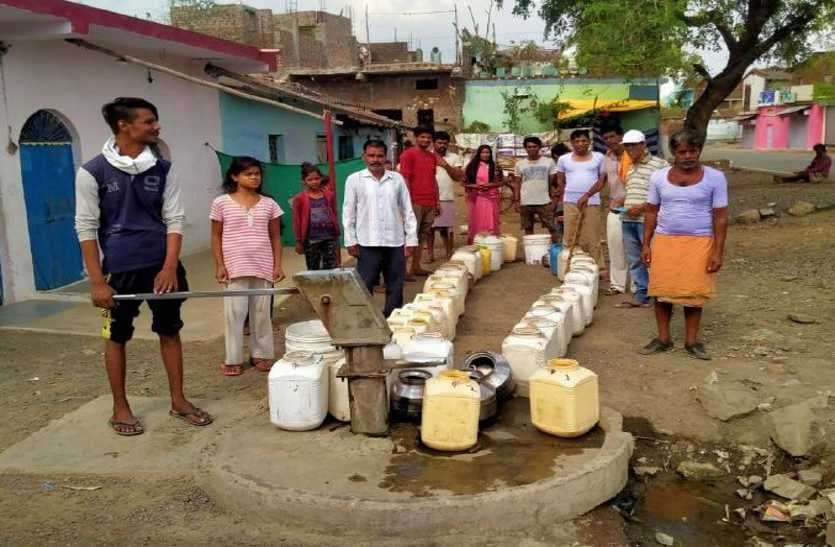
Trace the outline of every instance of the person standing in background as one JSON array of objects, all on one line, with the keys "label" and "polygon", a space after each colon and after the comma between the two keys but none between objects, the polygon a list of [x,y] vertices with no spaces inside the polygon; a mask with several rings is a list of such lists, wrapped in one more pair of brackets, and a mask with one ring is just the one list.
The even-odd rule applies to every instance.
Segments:
[{"label": "person standing in background", "polygon": [[400,174],[384,169],[387,145],[382,140],[372,139],[364,144],[363,158],[367,169],[351,174],[346,180],[343,215],[344,240],[349,254],[357,259],[357,269],[370,294],[383,274],[386,296],[384,313],[387,318],[395,308],[403,306],[403,289],[406,271],[406,258],[412,254],[418,245],[417,224],[406,183]]},{"label": "person standing in background", "polygon": [[403,153],[400,158],[400,173],[405,180],[411,198],[412,208],[418,224],[419,245],[413,254],[410,273],[412,277],[419,276],[427,276],[430,272],[422,269],[421,262],[423,246],[427,244],[432,230],[433,223],[440,210],[439,190],[435,175],[439,162],[438,157],[431,149],[433,138],[433,131],[425,127],[416,127],[413,132],[416,145]]},{"label": "person standing in background", "polygon": [[464,162],[459,155],[449,151],[450,135],[445,132],[436,132],[434,136],[434,151],[438,158],[435,176],[439,190],[440,208],[440,213],[434,221],[428,240],[429,262],[435,262],[434,254],[435,232],[439,232],[444,243],[445,256],[448,260],[453,252],[456,217],[455,204],[455,184],[463,179],[462,167]]},{"label": "person standing in background", "polygon": [[559,193],[563,196],[565,231],[563,241],[565,248],[577,244],[597,262],[602,268],[600,252],[600,220],[599,208],[601,200],[599,194],[605,183],[605,171],[603,167],[603,154],[591,150],[591,139],[587,130],[574,130],[570,136],[573,152],[561,157],[557,165],[557,172]]},{"label": "person standing in background", "polygon": [[616,307],[625,308],[650,307],[650,301],[647,294],[648,282],[648,270],[641,257],[644,232],[644,220],[651,176],[657,171],[669,165],[666,161],[653,155],[647,150],[645,135],[637,130],[630,130],[623,136],[623,145],[632,164],[628,171],[625,183],[624,211],[622,215],[622,229],[623,243],[634,291],[631,299],[620,303]]},{"label": "person standing in background", "polygon": [[316,165],[305,162],[300,169],[304,190],[295,196],[292,201],[293,215],[293,228],[296,239],[296,252],[305,256],[307,270],[335,269],[341,265],[341,254],[339,248],[339,223],[337,217],[335,193],[329,188],[323,188],[320,183],[324,178]]},{"label": "person standing in background", "polygon": [[553,222],[555,206],[558,201],[558,197],[555,191],[557,167],[553,159],[539,155],[543,144],[538,137],[529,136],[524,139],[523,143],[527,153],[527,157],[516,162],[514,181],[514,202],[516,210],[520,213],[521,226],[526,235],[534,234],[535,223],[538,219],[541,225],[549,231],[553,242],[557,240],[557,232]]},{"label": "person standing in background", "polygon": [[685,350],[692,357],[703,360],[712,359],[699,338],[700,325],[704,304],[715,295],[715,278],[723,263],[728,221],[728,186],[726,177],[722,172],[701,164],[700,157],[704,144],[703,136],[684,130],[670,137],[670,148],[674,155],[674,165],[655,172],[651,178],[645,216],[642,258],[650,270],[648,295],[656,298],[655,311],[658,335],[639,352],[646,355],[670,351],[673,347],[670,326],[674,304],[683,305],[685,320]]},{"label": "person standing in background", "polygon": [[622,294],[626,292],[627,275],[628,268],[625,254],[622,230],[621,211],[626,193],[624,179],[621,175],[621,165],[627,160],[628,156],[625,152],[622,142],[624,132],[620,125],[605,127],[601,132],[602,137],[606,143],[608,149],[604,158],[604,166],[608,188],[608,204],[609,212],[607,216],[606,230],[609,259],[609,280],[610,284],[607,294],[611,295]]},{"label": "person standing in background", "polygon": [[496,236],[500,235],[500,203],[501,171],[496,167],[490,145],[481,145],[467,166],[465,172],[465,188],[467,193],[468,213],[468,244],[472,244],[477,234],[486,233]]}]

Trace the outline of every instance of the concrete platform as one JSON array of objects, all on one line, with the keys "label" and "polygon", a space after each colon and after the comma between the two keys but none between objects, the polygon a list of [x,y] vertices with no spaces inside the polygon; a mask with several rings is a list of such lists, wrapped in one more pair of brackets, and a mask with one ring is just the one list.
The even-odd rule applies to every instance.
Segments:
[{"label": "concrete platform", "polygon": [[435,452],[419,445],[417,426],[404,423],[393,428],[391,438],[369,438],[352,435],[347,428],[334,422],[312,432],[286,432],[275,429],[264,414],[246,420],[246,427],[229,426],[201,453],[197,481],[221,504],[228,508],[257,507],[249,516],[325,532],[341,529],[345,535],[387,536],[449,534],[478,528],[482,530],[532,529],[571,519],[614,497],[626,484],[634,439],[622,430],[622,417],[613,410],[603,409],[600,427],[578,440],[559,439],[538,432],[527,420],[527,399],[512,400],[494,425],[483,429],[478,446],[468,453],[452,455]]},{"label": "concrete platform", "polygon": [[114,434],[107,423],[112,411],[112,401],[110,395],[99,397],[57,420],[20,442],[0,453],[0,471],[12,471],[37,474],[94,474],[128,476],[143,474],[173,476],[193,473],[197,454],[225,424],[234,423],[241,416],[241,406],[230,399],[222,401],[194,400],[195,404],[209,411],[217,419],[212,425],[200,428],[191,426],[168,415],[170,400],[165,398],[131,397],[131,406],[145,427],[145,434],[132,437],[122,437]]}]

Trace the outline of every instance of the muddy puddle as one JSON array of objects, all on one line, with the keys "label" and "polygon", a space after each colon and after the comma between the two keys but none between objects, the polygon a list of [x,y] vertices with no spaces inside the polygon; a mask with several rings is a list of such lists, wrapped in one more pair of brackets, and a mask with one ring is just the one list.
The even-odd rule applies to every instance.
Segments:
[{"label": "muddy puddle", "polygon": [[598,427],[579,439],[562,439],[541,433],[530,422],[528,399],[518,398],[507,402],[501,407],[499,417],[490,425],[482,427],[477,445],[466,453],[450,453],[435,451],[420,443],[418,424],[405,422],[397,423],[392,426],[393,453],[380,487],[395,492],[407,492],[416,496],[429,496],[443,494],[464,495],[492,491],[502,487],[525,485],[551,477],[564,465],[570,465],[569,460],[588,452],[590,457],[603,444],[605,433]]}]

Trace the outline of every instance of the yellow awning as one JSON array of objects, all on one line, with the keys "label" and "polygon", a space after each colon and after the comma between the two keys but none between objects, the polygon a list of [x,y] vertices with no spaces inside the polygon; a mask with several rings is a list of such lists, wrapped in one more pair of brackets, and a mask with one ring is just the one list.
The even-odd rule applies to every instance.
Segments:
[{"label": "yellow awning", "polygon": [[568,108],[559,113],[559,119],[566,119],[576,117],[587,113],[594,110],[601,111],[620,112],[640,110],[650,108],[656,108],[658,103],[654,100],[622,99],[616,100],[573,99],[559,100],[559,103],[566,105]]}]

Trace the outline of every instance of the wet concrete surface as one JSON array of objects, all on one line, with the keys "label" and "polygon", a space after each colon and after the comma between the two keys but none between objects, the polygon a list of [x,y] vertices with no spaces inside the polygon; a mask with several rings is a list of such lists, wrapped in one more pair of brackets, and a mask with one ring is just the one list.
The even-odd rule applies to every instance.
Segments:
[{"label": "wet concrete surface", "polygon": [[420,441],[417,424],[406,422],[394,424],[392,430],[393,453],[384,478],[379,484],[381,488],[394,492],[407,492],[417,496],[430,496],[440,492],[448,492],[454,495],[473,494],[495,490],[502,487],[530,484],[550,477],[561,470],[593,456],[594,451],[603,445],[605,433],[598,427],[578,439],[562,439],[541,433],[530,423],[528,399],[518,398],[506,402],[496,422],[481,430],[477,446],[465,453],[449,453],[437,451],[424,446]]}]

